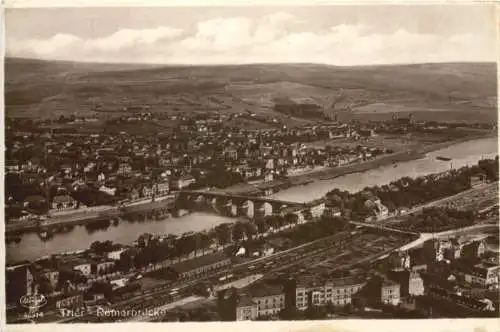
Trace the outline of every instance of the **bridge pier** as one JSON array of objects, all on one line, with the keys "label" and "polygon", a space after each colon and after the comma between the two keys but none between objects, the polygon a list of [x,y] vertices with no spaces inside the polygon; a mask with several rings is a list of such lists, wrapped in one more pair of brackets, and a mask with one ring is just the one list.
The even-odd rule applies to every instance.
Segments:
[{"label": "bridge pier", "polygon": [[248,200],[241,202],[240,203],[238,206],[238,216],[248,217],[249,218],[253,218],[254,216],[254,204],[252,201]]},{"label": "bridge pier", "polygon": [[206,198],[202,195],[198,195],[195,200],[195,202],[196,206],[201,207],[205,205],[206,203]]},{"label": "bridge pier", "polygon": [[234,204],[231,204],[229,214],[233,217],[237,217],[238,215],[238,205]]}]

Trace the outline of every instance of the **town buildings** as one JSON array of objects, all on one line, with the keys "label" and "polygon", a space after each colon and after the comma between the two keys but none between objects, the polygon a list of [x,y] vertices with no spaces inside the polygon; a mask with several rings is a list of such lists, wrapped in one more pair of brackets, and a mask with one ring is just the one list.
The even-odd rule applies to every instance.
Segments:
[{"label": "town buildings", "polygon": [[199,276],[216,271],[222,270],[227,268],[231,263],[231,261],[228,257],[221,253],[215,253],[213,254],[205,255],[197,258],[178,263],[172,265],[168,268],[173,274],[175,278],[184,280],[193,279]]},{"label": "town buildings", "polygon": [[362,277],[362,276],[321,280],[312,276],[307,276],[297,280],[296,293],[296,297],[295,301],[297,309],[302,310],[307,309],[310,304],[316,306],[324,306],[328,304],[335,306],[343,306],[351,303],[354,295],[366,285],[366,278]]},{"label": "town buildings", "polygon": [[396,282],[393,282],[389,280],[384,280],[382,283],[380,293],[380,299],[381,303],[395,306],[399,304],[401,300],[400,284]]},{"label": "town buildings", "polygon": [[497,264],[482,262],[471,267],[467,269],[464,274],[465,282],[483,287],[490,287],[498,288],[500,270],[500,266]]}]

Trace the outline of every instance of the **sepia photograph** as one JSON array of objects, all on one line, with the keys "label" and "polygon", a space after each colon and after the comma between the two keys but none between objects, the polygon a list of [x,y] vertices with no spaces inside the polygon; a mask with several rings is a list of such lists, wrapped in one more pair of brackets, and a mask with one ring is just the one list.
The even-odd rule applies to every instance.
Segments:
[{"label": "sepia photograph", "polygon": [[499,224],[497,98],[498,22],[494,4],[329,4],[293,5],[274,5],[150,6],[4,7],[4,200],[4,316],[7,325],[31,324],[303,321],[317,321],[488,318],[499,317]]}]

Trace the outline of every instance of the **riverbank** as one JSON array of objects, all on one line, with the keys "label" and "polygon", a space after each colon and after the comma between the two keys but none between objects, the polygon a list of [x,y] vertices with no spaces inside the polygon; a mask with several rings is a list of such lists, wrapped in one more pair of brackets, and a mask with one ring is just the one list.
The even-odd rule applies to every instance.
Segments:
[{"label": "riverbank", "polygon": [[372,169],[390,165],[393,164],[397,167],[397,163],[420,159],[425,157],[428,153],[447,148],[454,145],[466,142],[471,141],[495,137],[497,137],[497,132],[490,132],[488,133],[482,133],[444,142],[436,143],[430,145],[424,146],[406,151],[401,151],[390,154],[380,156],[369,161],[343,166],[312,171],[306,174],[289,177],[301,181],[330,180],[342,176],[356,173],[365,172]]},{"label": "riverbank", "polygon": [[50,215],[45,219],[13,224],[6,224],[5,231],[6,236],[17,236],[23,233],[31,232],[39,230],[45,230],[68,226],[84,225],[89,223],[123,217],[129,214],[138,213],[144,213],[156,210],[161,210],[168,209],[173,207],[175,198],[171,197],[164,197],[154,201],[148,200],[134,202],[120,207],[116,206],[106,206],[70,211],[67,213],[56,213],[50,217]]}]

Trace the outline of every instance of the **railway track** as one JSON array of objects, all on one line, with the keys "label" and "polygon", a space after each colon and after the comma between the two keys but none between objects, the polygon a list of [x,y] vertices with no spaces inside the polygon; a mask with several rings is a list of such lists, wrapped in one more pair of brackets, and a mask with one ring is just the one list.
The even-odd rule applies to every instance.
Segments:
[{"label": "railway track", "polygon": [[[331,254],[338,254],[339,250],[344,250],[353,236],[344,233],[329,237],[325,239],[311,248],[311,246],[306,246],[302,247],[297,250],[289,251],[283,255],[277,255],[269,259],[253,265],[256,271],[268,276],[273,276],[285,271],[292,273],[292,269],[301,264],[307,263],[310,267],[312,263],[326,259],[331,260]],[[398,247],[400,245],[396,245],[388,249],[366,256],[360,256],[358,250],[351,250],[349,256],[362,257],[361,259],[355,259],[346,264],[338,266],[334,270],[351,267],[377,258]],[[159,306],[158,303],[164,305],[169,303],[162,300],[169,298],[164,294],[154,295],[155,301],[144,306],[139,303],[135,303],[133,308],[142,309],[153,309]],[[240,266],[236,269],[233,268],[230,272],[238,279],[243,278],[253,273],[253,270]],[[201,282],[209,279],[218,277],[221,273],[193,281],[192,284]],[[126,308],[114,308],[117,310],[122,310]],[[186,284],[183,289],[190,288]],[[187,291],[186,296],[190,295]],[[105,321],[114,321],[112,319]],[[338,257],[346,255],[342,254]],[[368,248],[371,243],[368,243]],[[221,274],[226,274],[226,271]]]},{"label": "railway track", "polygon": [[[350,247],[350,256],[355,256],[357,250],[352,248],[353,244],[359,243],[360,239],[352,239],[364,234],[363,232],[356,234],[346,231],[339,233],[316,240],[266,257],[235,265],[231,269],[210,274],[191,281],[182,281],[170,283],[145,291],[133,297],[113,304],[106,309],[111,310],[127,310],[134,309],[138,310],[151,309],[168,303],[173,301],[172,297],[168,295],[173,289],[177,289],[180,295],[189,295],[189,289],[194,285],[208,281],[213,283],[217,282],[219,277],[232,273],[235,279],[240,279],[255,273],[260,273],[268,276],[277,274],[291,269],[298,265],[306,263],[310,266],[326,260],[331,260],[331,254],[338,255],[339,251]],[[119,317],[102,317],[96,320],[96,315],[89,314],[82,317],[70,318],[59,322],[63,323],[70,322],[110,322],[119,320]],[[347,264],[351,266],[359,264],[363,261],[374,259],[384,254],[386,250],[360,259]]]},{"label": "railway track", "polygon": [[[171,291],[176,288],[181,292],[199,283],[214,280],[228,273],[232,273],[237,278],[241,278],[254,273],[254,270],[264,274],[269,273],[272,266],[288,263],[291,267],[321,252],[329,250],[328,246],[347,242],[351,237],[349,232],[345,231],[304,244],[272,255],[248,262],[235,265],[228,271],[217,272],[191,281],[183,281],[171,283],[167,283],[162,286],[156,287],[135,296],[129,299],[112,304],[108,309],[121,310],[125,310],[129,304],[134,303],[134,306],[140,306],[153,298],[164,297]],[[87,322],[95,319],[95,315],[90,314],[80,317],[69,318],[59,321],[60,323],[75,322]]]}]

